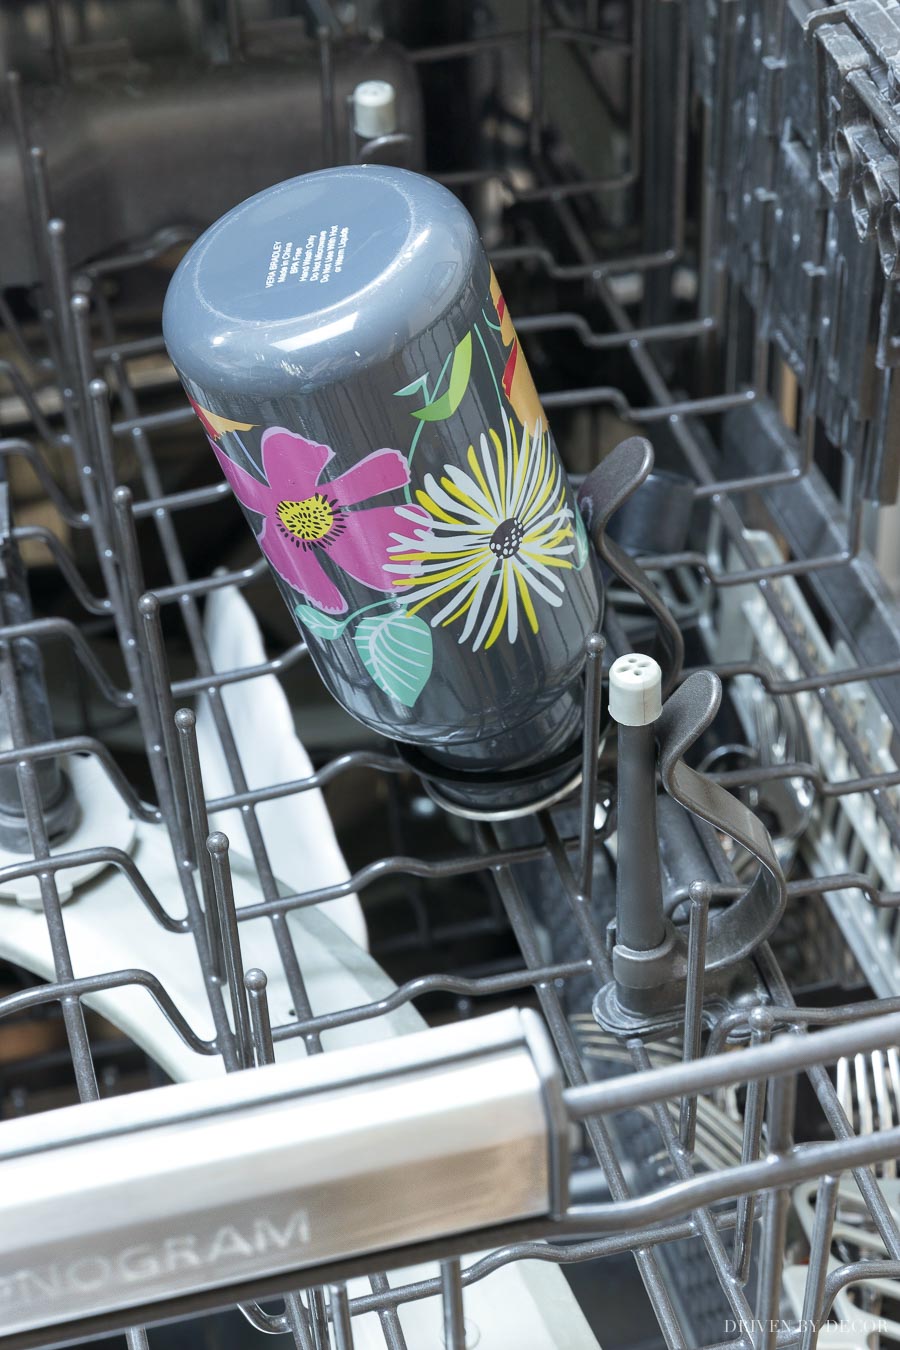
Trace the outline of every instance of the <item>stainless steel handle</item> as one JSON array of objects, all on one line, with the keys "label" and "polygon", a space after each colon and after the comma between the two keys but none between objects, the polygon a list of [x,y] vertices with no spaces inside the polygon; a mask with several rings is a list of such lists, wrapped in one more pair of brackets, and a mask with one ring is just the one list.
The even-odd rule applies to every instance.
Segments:
[{"label": "stainless steel handle", "polygon": [[221,1081],[185,1084],[62,1110],[0,1126],[0,1337],[387,1248],[558,1212],[565,1207],[566,1127],[559,1079],[546,1032],[534,1012],[510,1011],[448,1027],[231,1076]]}]

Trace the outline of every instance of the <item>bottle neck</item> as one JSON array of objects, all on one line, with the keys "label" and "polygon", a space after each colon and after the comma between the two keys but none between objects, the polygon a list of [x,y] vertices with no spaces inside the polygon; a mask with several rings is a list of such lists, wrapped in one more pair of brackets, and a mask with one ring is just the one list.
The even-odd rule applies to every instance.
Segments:
[{"label": "bottle neck", "polygon": [[465,741],[434,742],[421,747],[429,759],[448,768],[476,773],[505,773],[528,768],[551,759],[577,741],[583,721],[583,686],[580,678],[550,704],[514,726],[496,731],[487,737]]}]

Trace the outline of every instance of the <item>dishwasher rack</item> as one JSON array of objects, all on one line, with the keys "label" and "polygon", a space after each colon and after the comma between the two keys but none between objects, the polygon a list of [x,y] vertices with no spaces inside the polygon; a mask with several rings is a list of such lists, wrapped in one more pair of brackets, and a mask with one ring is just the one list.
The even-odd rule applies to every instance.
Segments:
[{"label": "dishwasher rack", "polygon": [[[805,755],[779,757],[715,771],[733,744],[713,750],[706,766],[718,782],[761,803],[786,784],[804,819],[791,845],[788,909],[828,928],[857,996],[829,1006],[798,1004],[771,945],[756,953],[760,994],[717,1011],[701,1037],[702,963],[693,964],[674,1069],[660,1046],[634,1035],[610,1045],[586,1013],[610,966],[602,924],[608,913],[613,761],[606,754],[567,809],[540,812],[514,840],[499,822],[473,823],[449,857],[373,856],[344,883],[286,895],[273,873],[256,813],[261,803],[368,774],[374,783],[406,771],[389,747],[349,748],[300,781],[249,787],[221,691],[233,685],[291,671],[307,654],[297,641],[259,665],[213,670],[200,605],[215,590],[253,585],[264,573],[262,561],[226,570],[184,546],[229,499],[225,483],[166,491],[154,445],[183,426],[199,461],[213,465],[166,363],[160,333],[124,333],[118,303],[131,278],[165,268],[192,234],[178,223],[117,253],[72,266],[41,149],[32,146],[18,77],[6,81],[41,277],[30,315],[4,296],[4,460],[28,463],[70,541],[41,523],[15,527],[18,545],[46,549],[86,622],[30,617],[0,627],[0,673],[11,738],[0,765],[15,767],[32,854],[0,869],[3,886],[36,878],[55,976],[0,1000],[0,1019],[58,1003],[80,1099],[101,1093],[83,1000],[122,985],[144,989],[185,1044],[231,1070],[267,1063],[288,1042],[320,1054],[324,1037],[443,991],[479,1007],[497,1000],[535,1000],[552,1035],[588,1155],[599,1164],[611,1201],[544,1226],[494,1235],[496,1250],[468,1265],[449,1243],[435,1278],[393,1287],[373,1266],[370,1292],[348,1299],[340,1266],[277,1314],[244,1300],[243,1313],[259,1331],[290,1334],[299,1347],[352,1346],[354,1317],[376,1311],[388,1347],[405,1344],[397,1310],[410,1301],[442,1295],[446,1345],[466,1346],[465,1291],[503,1265],[529,1258],[569,1266],[632,1252],[665,1345],[804,1346],[827,1343],[829,1313],[848,1288],[900,1281],[900,1218],[872,1165],[900,1155],[900,1087],[877,1121],[855,1120],[853,1100],[825,1066],[873,1054],[890,1080],[900,1007],[900,773],[893,746],[900,723],[900,612],[866,545],[897,491],[890,455],[894,282],[889,248],[890,174],[876,180],[870,132],[894,67],[860,36],[865,21],[893,22],[895,5],[866,0],[820,12],[804,31],[786,0],[636,0],[629,6],[535,0],[502,7],[494,29],[480,12],[471,33],[407,51],[426,88],[435,67],[448,67],[497,124],[487,163],[452,162],[434,174],[475,205],[534,368],[558,373],[543,399],[578,479],[626,428],[646,431],[665,465],[691,480],[694,522],[686,545],[663,555],[643,546],[641,563],[691,639],[692,660],[716,671],[727,687],[740,749],[762,707],[782,731],[796,719]],[[395,877],[431,884],[488,877],[516,946],[514,967],[489,975],[419,970],[392,994],[316,1015],[288,916]],[[873,66],[852,65],[856,141],[836,204],[814,208],[818,268],[780,259],[777,213],[786,203],[779,100],[800,97],[783,75],[796,67],[844,90],[827,66],[829,17],[843,17]],[[67,870],[117,868],[157,923],[196,947],[216,1034],[204,1040],[185,1019],[159,970],[75,971],[67,942]],[[167,831],[180,918],[120,841],[56,852],[41,807],[40,764],[61,754],[93,760],[132,819]],[[149,793],[134,789],[101,732],[31,741],[19,658],[23,641],[64,643],[93,682],[99,703],[139,722]],[[842,280],[844,312],[869,303],[860,351],[825,351],[812,323],[800,337],[787,320],[825,309],[834,257],[855,258],[867,255],[866,296]],[[243,969],[241,929],[268,919],[292,1001],[292,1016],[271,1024],[264,974]],[[559,126],[558,53],[573,59],[595,102],[593,172],[577,162],[584,128]],[[260,899],[236,907],[227,839],[209,833],[208,816],[235,807],[243,813]],[[698,1158],[697,1135],[714,1092],[740,1097],[735,1155],[717,1171]],[[192,704],[208,699],[233,790],[209,801],[203,793]],[[721,1335],[698,1337],[672,1274],[703,1269],[725,1300]],[[330,6],[317,4],[323,158],[339,159],[329,61],[343,34]],[[615,653],[644,640],[646,611],[613,587],[605,633]],[[837,1174],[850,1168],[873,1237],[835,1248],[834,1227],[849,1205]],[[628,1137],[612,1113],[635,1112],[650,1132],[639,1189],[659,1194],[633,1196]],[[819,1179],[805,1256],[787,1230],[796,1185]],[[793,1143],[794,1103],[803,1078],[829,1137]],[[90,632],[112,622],[122,659],[114,675],[98,661]],[[742,860],[718,846],[718,880],[705,899],[728,900]],[[148,526],[168,576],[147,591],[141,550]],[[246,40],[239,4],[225,5],[225,31],[236,63]],[[69,66],[60,5],[48,4],[58,72]],[[852,362],[870,369],[878,394],[854,403]],[[858,1308],[865,1335],[885,1329],[863,1296]],[[588,717],[584,762],[593,766],[600,726]],[[554,926],[575,935],[562,958],[546,937]],[[189,651],[190,673],[172,676],[169,651]],[[597,372],[589,384],[570,384],[567,362]],[[745,142],[733,160],[727,134],[737,122]],[[787,289],[805,275],[819,299]],[[145,1329],[130,1329],[131,1350],[148,1345]],[[799,1265],[806,1265],[791,1315],[790,1291]],[[590,694],[599,696],[601,671],[589,664]],[[99,590],[83,574],[93,549]]]}]

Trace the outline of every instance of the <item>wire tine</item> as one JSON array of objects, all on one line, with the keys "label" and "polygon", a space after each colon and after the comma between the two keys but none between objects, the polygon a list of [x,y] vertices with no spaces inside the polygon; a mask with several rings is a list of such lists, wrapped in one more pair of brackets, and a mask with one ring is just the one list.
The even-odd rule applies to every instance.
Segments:
[{"label": "wire tine", "polygon": [[587,659],[586,666],[582,772],[580,839],[580,887],[582,895],[590,899],[593,884],[594,839],[597,792],[597,763],[601,716],[602,686],[602,660],[606,647],[606,640],[600,633],[591,633],[586,640]]},{"label": "wire tine", "polygon": [[463,1291],[460,1260],[457,1258],[441,1262],[441,1275],[444,1339],[445,1350],[466,1350],[466,1344]]},{"label": "wire tine", "polygon": [[[790,1189],[783,1186],[767,1192],[760,1250],[757,1296],[755,1343],[756,1350],[776,1350],[790,1193]],[[770,1157],[790,1153],[796,1092],[796,1077],[782,1075],[769,1083],[768,1148]]]},{"label": "wire tine", "polygon": [[308,1314],[299,1293],[292,1292],[285,1295],[285,1314],[297,1350],[315,1350]]},{"label": "wire tine", "polygon": [[329,1287],[331,1317],[334,1334],[335,1350],[354,1350],[354,1340],[349,1302],[346,1285],[342,1284],[336,1284]]},{"label": "wire tine", "polygon": [[84,392],[88,391],[90,384],[97,374],[91,330],[91,301],[88,295],[80,291],[71,295],[69,302],[78,372]]},{"label": "wire tine", "polygon": [[51,215],[49,183],[47,173],[45,152],[42,146],[32,145],[28,147],[25,165],[26,176],[29,181],[33,198],[36,220],[39,232],[38,237],[43,264],[43,279],[45,283],[49,281],[48,261],[46,251],[46,231]]},{"label": "wire tine", "polygon": [[216,896],[211,859],[205,844],[210,832],[200,764],[195,715],[191,709],[181,708],[174,714],[184,771],[191,827],[191,859],[198,868],[213,975],[221,983],[226,979],[226,972],[220,914]]},{"label": "wire tine", "polygon": [[309,1289],[307,1297],[308,1301],[310,1320],[316,1350],[331,1350],[331,1344],[328,1326],[328,1318],[324,1292],[320,1286]]},{"label": "wire tine", "polygon": [[[87,385],[88,417],[92,432],[91,440],[94,450],[97,474],[97,509],[103,513],[105,528],[111,538],[115,534],[115,500],[116,480],[115,461],[109,400],[109,387],[102,378],[92,378]],[[85,308],[80,306],[78,310],[79,316],[86,316]]]},{"label": "wire tine", "polygon": [[[686,984],[683,1055],[684,1063],[698,1058],[701,1050],[702,1018],[710,887],[705,882],[694,882],[690,889],[691,898],[688,943],[688,958]],[[692,1094],[681,1099],[679,1129],[681,1143],[688,1152],[693,1152],[696,1136],[697,1096]]]},{"label": "wire tine", "polygon": [[234,898],[228,839],[224,833],[216,831],[207,838],[206,845],[211,861],[224,955],[225,970],[231,1001],[234,1023],[234,1034],[240,1066],[253,1067],[253,1051],[250,1027],[250,1017],[244,981],[240,943]]},{"label": "wire tine", "polygon": [[859,1133],[864,1134],[872,1133],[874,1129],[872,1091],[869,1069],[868,1055],[858,1054],[853,1057],[853,1076],[855,1081],[859,1118]]},{"label": "wire tine", "polygon": [[831,1252],[831,1241],[839,1194],[839,1178],[831,1175],[824,1175],[818,1187],[809,1261],[800,1326],[800,1341],[798,1350],[815,1350],[818,1341],[819,1325],[822,1317],[829,1257]]},{"label": "wire tine", "polygon": [[257,1067],[273,1063],[275,1056],[267,991],[267,977],[264,971],[254,967],[247,971],[244,977],[244,984],[248,994],[251,1031]]},{"label": "wire tine", "polygon": [[162,763],[173,804],[175,818],[171,827],[175,829],[177,847],[181,858],[192,862],[189,846],[190,834],[190,810],[176,735],[171,688],[160,617],[160,605],[156,596],[149,591],[138,600],[138,607],[143,643],[147,656],[153,697],[158,711],[160,744],[148,747]]},{"label": "wire tine", "polygon": [[50,298],[55,323],[51,325],[54,353],[54,362],[60,382],[60,390],[67,429],[73,434],[72,420],[74,415],[73,402],[77,381],[78,371],[70,307],[71,285],[66,244],[66,225],[59,217],[48,220],[45,229],[45,240]]},{"label": "wire tine", "polygon": [[[115,454],[112,431],[112,422],[110,410],[110,389],[105,379],[92,376],[86,387],[86,392],[93,411],[93,428],[99,469],[101,476],[101,502],[109,514],[116,482]],[[88,324],[89,306],[83,302],[84,297],[73,297],[73,307],[79,318],[79,326],[83,326],[83,336],[86,348],[90,351],[90,332]]]},{"label": "wire tine", "polygon": [[850,1077],[850,1067],[848,1057],[841,1057],[836,1063],[836,1092],[839,1103],[850,1121],[854,1120],[853,1098]]},{"label": "wire tine", "polygon": [[[741,1196],[738,1201],[732,1263],[735,1280],[743,1286],[749,1279],[752,1248],[752,1235],[757,1196]],[[765,1081],[759,1080],[748,1084],[744,1113],[744,1123],[741,1162],[746,1163],[755,1161],[759,1155],[765,1106]],[[753,1029],[752,1044],[759,1045],[769,1038],[765,1029]]]},{"label": "wire tine", "polygon": [[138,543],[133,495],[130,488],[124,485],[115,488],[112,497],[113,515],[117,554],[122,582],[122,599],[132,631],[137,633],[138,601],[146,589],[142,562]]},{"label": "wire tine", "polygon": [[[95,516],[102,511],[104,528],[109,528],[109,503],[102,500],[102,476],[98,483],[92,475],[95,469],[105,468],[109,457],[102,454],[99,445],[101,431],[95,419],[100,414],[99,399],[91,394],[96,375],[91,332],[91,305],[87,295],[75,294],[69,301],[72,337],[74,349],[76,386],[75,405],[83,442],[77,436],[73,438],[73,444],[84,478],[83,486],[85,499],[92,516],[92,526],[96,529],[101,523]],[[110,495],[114,485],[114,478],[107,480]]]}]

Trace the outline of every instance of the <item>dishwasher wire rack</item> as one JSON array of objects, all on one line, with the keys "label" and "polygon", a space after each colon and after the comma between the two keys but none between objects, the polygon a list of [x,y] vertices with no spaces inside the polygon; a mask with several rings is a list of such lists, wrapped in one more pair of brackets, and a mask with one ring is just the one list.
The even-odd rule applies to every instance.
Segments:
[{"label": "dishwasher wire rack", "polygon": [[[700,1041],[701,968],[695,963],[686,998],[683,1066],[652,1070],[652,1051],[636,1036],[625,1044],[632,1071],[626,1078],[592,1084],[593,1070],[567,1009],[566,987],[608,977],[608,952],[589,905],[595,852],[615,827],[592,771],[585,778],[568,835],[550,811],[535,818],[536,842],[504,847],[492,825],[472,827],[471,848],[446,858],[378,857],[338,885],[286,895],[273,874],[256,813],[263,802],[320,788],[351,773],[398,774],[404,767],[387,749],[350,749],[301,781],[249,787],[221,693],[227,686],[285,672],[307,655],[302,641],[253,668],[213,670],[199,605],[213,590],[255,582],[265,565],[192,575],[182,548],[187,530],[229,497],[226,484],[165,492],[153,440],[194,417],[177,395],[162,410],[133,377],[141,360],[163,356],[161,336],[122,337],[114,299],[116,282],[169,254],[192,235],[178,224],[115,255],[71,268],[41,147],[31,145],[18,78],[6,80],[41,274],[37,324],[23,324],[8,297],[2,315],[13,357],[1,365],[22,430],[0,442],[3,458],[26,460],[69,533],[93,541],[102,587],[95,593],[64,541],[44,526],[17,527],[17,540],[44,545],[87,617],[114,623],[125,671],[119,683],[101,666],[86,635],[67,618],[26,619],[0,628],[0,674],[11,738],[0,765],[15,767],[32,855],[0,869],[0,885],[36,877],[53,955],[54,979],[0,1000],[0,1017],[59,1003],[80,1098],[100,1095],[82,1000],[120,985],[143,987],[196,1055],[220,1056],[228,1070],[269,1062],[278,1046],[296,1040],[317,1055],[328,1031],[369,1021],[437,990],[478,1002],[534,991],[571,1089],[570,1103],[609,1188],[612,1208],[571,1212],[555,1229],[511,1240],[469,1266],[450,1248],[437,1278],[402,1286],[373,1273],[370,1293],[348,1300],[341,1281],[288,1297],[278,1315],[246,1301],[243,1312],[260,1331],[290,1334],[299,1347],[352,1346],[354,1316],[377,1311],[390,1350],[405,1344],[397,1312],[408,1301],[442,1294],[447,1346],[465,1346],[464,1290],[503,1264],[527,1258],[568,1265],[632,1251],[666,1346],[696,1346],[662,1257],[668,1245],[691,1239],[720,1287],[734,1332],[705,1344],[813,1347],[837,1294],[858,1282],[900,1278],[900,1226],[868,1162],[897,1154],[896,1131],[858,1136],[825,1065],[896,1045],[897,980],[900,769],[889,758],[900,711],[900,615],[864,544],[870,525],[863,452],[847,457],[842,507],[821,466],[828,463],[809,364],[798,373],[729,251],[733,221],[716,180],[721,149],[712,76],[727,84],[728,70],[690,54],[693,6],[685,0],[638,0],[626,8],[529,1],[515,31],[482,32],[408,53],[424,80],[437,64],[501,80],[505,59],[515,59],[528,96],[514,167],[455,166],[437,175],[456,191],[496,204],[487,229],[493,261],[512,293],[518,275],[541,296],[550,282],[571,307],[521,313],[517,327],[527,346],[566,333],[586,357],[602,352],[621,376],[616,383],[549,389],[542,402],[557,417],[605,412],[648,433],[692,482],[696,518],[710,520],[705,545],[641,559],[666,594],[696,594],[699,636],[725,685],[795,702],[815,734],[813,757],[713,774],[725,787],[760,792],[774,781],[805,785],[816,805],[800,849],[807,873],[787,882],[789,904],[825,896],[878,997],[826,1007],[797,1005],[768,945],[755,958],[766,998],[730,1007]],[[490,876],[522,957],[514,970],[483,976],[421,973],[381,1000],[315,1015],[287,915],[395,876],[431,881]],[[197,948],[216,1034],[207,1041],[188,1024],[166,989],[166,971],[120,970],[76,974],[69,952],[63,878],[71,868],[117,868],[159,923]],[[59,755],[93,758],[133,819],[168,832],[183,915],[163,903],[126,849],[102,842],[77,851],[55,850],[42,813],[39,765]],[[24,641],[67,643],[106,705],[138,719],[156,802],[143,801],[99,737],[31,738],[18,656]],[[573,173],[553,134],[547,68],[559,51],[580,52],[595,86],[606,61],[627,93],[624,165],[607,175]],[[743,1094],[740,1163],[713,1174],[696,1169],[696,1094],[728,1086]],[[623,1141],[603,1112],[648,1108],[673,1184],[655,1197],[630,1194]],[[786,1322],[783,1282],[791,1185],[820,1176],[802,1312]],[[850,1168],[885,1256],[833,1265],[831,1235],[839,1198],[837,1173]],[[271,925],[295,1015],[271,1026],[264,977],[242,968],[241,928],[263,918]],[[523,864],[548,862],[561,911],[572,917],[578,943],[567,960],[549,960]],[[208,831],[210,814],[240,809],[260,889],[257,903],[235,908],[227,840]],[[207,698],[233,783],[228,795],[205,799],[191,704]],[[635,248],[600,254],[581,206],[595,202],[636,212]],[[831,1138],[793,1145],[793,1089],[787,1070],[806,1074]],[[725,612],[755,605],[758,631],[739,660],[716,636]],[[323,147],[337,144],[329,59],[339,31],[319,31]],[[719,52],[739,50],[740,15],[752,26],[753,5],[707,4],[705,22],[719,21]],[[169,579],[146,592],[137,526],[152,523]],[[176,616],[192,653],[194,674],[172,678],[162,617]],[[791,35],[787,5],[774,0],[765,10],[770,73]],[[605,633],[616,652],[630,645],[626,614],[613,606]],[[68,66],[59,6],[49,4],[58,69]],[[78,495],[64,492],[49,465],[70,461]],[[238,5],[225,7],[233,52],[243,43]],[[119,482],[124,452],[138,465],[139,487]],[[599,723],[587,718],[585,762],[593,765]],[[723,902],[736,892],[726,866],[711,898]],[[601,672],[590,663],[588,707],[597,710]],[[761,259],[762,286],[778,289],[778,268]],[[132,1350],[147,1345],[145,1330],[130,1330]],[[674,1120],[665,1103],[675,1095],[685,1103]],[[700,182],[700,209],[691,197],[691,170]],[[733,1043],[726,1066],[711,1057]]]}]

